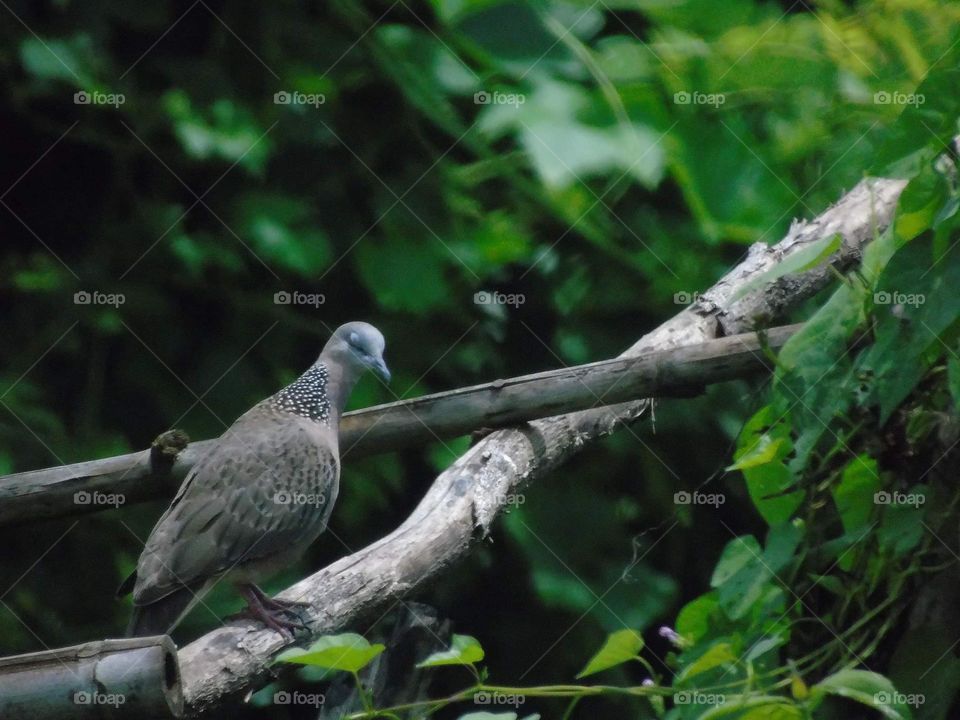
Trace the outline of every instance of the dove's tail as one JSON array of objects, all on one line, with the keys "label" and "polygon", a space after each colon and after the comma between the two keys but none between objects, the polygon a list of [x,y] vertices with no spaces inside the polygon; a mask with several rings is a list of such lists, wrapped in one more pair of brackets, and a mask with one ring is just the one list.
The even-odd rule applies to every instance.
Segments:
[{"label": "dove's tail", "polygon": [[127,637],[136,637],[169,634],[173,629],[199,599],[197,589],[189,587],[183,587],[151,603],[142,605],[135,605],[126,633]]}]

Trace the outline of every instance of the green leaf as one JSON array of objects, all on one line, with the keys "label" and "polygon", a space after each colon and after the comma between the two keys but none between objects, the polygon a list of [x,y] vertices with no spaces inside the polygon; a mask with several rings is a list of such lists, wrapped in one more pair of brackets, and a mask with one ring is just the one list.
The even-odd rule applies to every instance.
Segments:
[{"label": "green leaf", "polygon": [[694,661],[685,667],[677,677],[677,682],[686,680],[715,668],[735,663],[738,659],[729,642],[723,642],[714,645]]},{"label": "green leaf", "polygon": [[948,367],[948,384],[953,400],[955,406],[960,407],[960,360],[956,356],[951,354],[947,359]]},{"label": "green leaf", "polygon": [[608,669],[635,659],[644,646],[643,638],[636,630],[624,629],[609,635],[603,646],[589,661],[586,666],[576,677],[579,679]]},{"label": "green leaf", "polygon": [[847,533],[858,533],[869,523],[874,505],[874,494],[881,486],[876,460],[866,455],[861,455],[852,459],[843,470],[840,483],[830,489],[844,528]]},{"label": "green leaf", "polygon": [[[901,557],[912,550],[921,540],[925,531],[924,520],[925,512],[923,507],[918,505],[898,504],[884,505],[883,517],[877,532],[877,540],[881,548],[892,552],[895,557]],[[925,488],[921,484],[910,489],[911,494],[920,495],[924,494]]]},{"label": "green leaf", "polygon": [[880,423],[884,424],[932,365],[944,354],[955,338],[957,321],[960,314],[960,294],[955,289],[960,286],[960,250],[955,244],[944,253],[934,252],[932,239],[929,233],[897,250],[882,274],[874,292],[875,342],[857,361],[856,368],[859,376],[870,379],[860,401],[865,406],[879,405]]},{"label": "green leaf", "polygon": [[675,631],[683,637],[688,638],[695,643],[702,638],[707,635],[718,607],[718,603],[715,593],[708,593],[697,598],[683,607],[677,616]]},{"label": "green leaf", "polygon": [[752,536],[743,536],[730,541],[725,548],[715,568],[710,582],[711,587],[718,588],[727,582],[742,569],[752,563],[762,554],[758,541]]},{"label": "green leaf", "polygon": [[784,492],[796,484],[794,476],[785,461],[794,448],[790,439],[791,427],[787,416],[772,405],[767,405],[757,411],[744,426],[737,441],[738,446],[734,456],[735,463],[727,469],[739,469],[743,472],[748,491],[755,506],[768,524],[775,525],[787,521],[803,501],[803,492]]},{"label": "green leaf", "polygon": [[785,456],[789,447],[789,439],[784,437],[774,438],[767,433],[759,436],[753,447],[744,454],[739,456],[735,463],[724,469],[728,471],[741,470],[758,467],[774,461]]},{"label": "green leaf", "polygon": [[473,636],[454,634],[451,640],[451,646],[449,650],[433,653],[424,660],[417,664],[418,668],[452,665],[472,665],[484,659],[484,651],[479,642]]},{"label": "green leaf", "polygon": [[366,666],[371,661],[385,650],[384,644],[371,644],[363,637],[354,633],[345,633],[338,635],[324,636],[318,639],[308,649],[294,648],[286,651],[277,656],[275,662],[282,662],[316,666],[336,670],[341,670],[354,673]]},{"label": "green leaf", "polygon": [[752,291],[789,274],[801,273],[818,266],[824,262],[840,248],[842,243],[842,237],[839,233],[832,236],[824,237],[791,255],[743,285],[732,297],[731,302],[739,299]]},{"label": "green leaf", "polygon": [[912,716],[908,706],[895,701],[901,697],[889,679],[877,673],[862,670],[848,669],[833,674],[811,688],[811,693],[825,693],[848,698],[877,710],[886,718],[893,720],[909,720]]},{"label": "green leaf", "polygon": [[960,98],[955,91],[960,81],[960,50],[954,41],[947,53],[937,61],[928,75],[912,94],[924,101],[909,104],[889,129],[885,140],[875,155],[869,175],[885,177],[912,177],[921,165],[929,161],[946,147],[957,130],[957,118],[960,114]]},{"label": "green leaf", "polygon": [[932,164],[928,163],[907,185],[899,197],[894,225],[895,233],[900,243],[911,240],[924,231],[931,227],[938,214],[945,205],[947,194],[947,186],[943,177],[933,169]]},{"label": "green leaf", "polygon": [[726,703],[714,707],[698,716],[697,720],[717,720],[721,718],[734,717],[738,720],[799,720],[805,717],[802,709],[793,704],[789,699],[780,696],[764,695],[751,695],[740,699],[728,698]]}]

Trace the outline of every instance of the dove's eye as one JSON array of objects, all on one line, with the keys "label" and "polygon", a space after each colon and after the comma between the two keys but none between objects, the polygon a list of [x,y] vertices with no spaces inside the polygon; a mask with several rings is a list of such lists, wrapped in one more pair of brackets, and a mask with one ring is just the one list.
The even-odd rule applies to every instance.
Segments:
[{"label": "dove's eye", "polygon": [[369,357],[370,353],[361,345],[361,339],[357,333],[351,333],[348,339],[348,343],[351,348],[352,349],[363,356]]}]

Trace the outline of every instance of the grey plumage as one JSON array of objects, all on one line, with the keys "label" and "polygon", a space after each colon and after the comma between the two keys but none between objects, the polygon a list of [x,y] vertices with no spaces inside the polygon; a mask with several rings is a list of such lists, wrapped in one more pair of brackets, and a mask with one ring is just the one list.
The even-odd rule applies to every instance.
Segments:
[{"label": "grey plumage", "polygon": [[270,612],[278,608],[256,588],[255,582],[294,561],[325,530],[339,490],[338,420],[352,388],[363,370],[372,370],[388,381],[390,375],[383,361],[384,337],[370,324],[355,322],[338,327],[316,362],[298,380],[251,408],[229,428],[210,451],[194,465],[171,504],[152,531],[138,564],[134,581],[130,577],[121,590],[132,588],[135,607],[127,635],[167,634],[215,583],[224,579],[249,588],[254,597],[248,597],[251,611],[271,627],[284,628]]}]

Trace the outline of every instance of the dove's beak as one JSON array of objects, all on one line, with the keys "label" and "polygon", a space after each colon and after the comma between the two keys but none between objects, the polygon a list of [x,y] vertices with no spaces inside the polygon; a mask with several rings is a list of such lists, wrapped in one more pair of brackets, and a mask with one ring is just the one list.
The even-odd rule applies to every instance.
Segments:
[{"label": "dove's beak", "polygon": [[391,379],[391,374],[387,366],[382,358],[377,358],[371,368],[372,371],[386,383],[389,383]]}]

